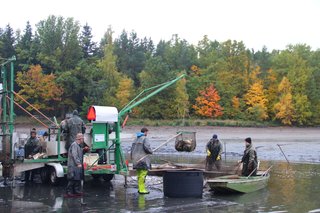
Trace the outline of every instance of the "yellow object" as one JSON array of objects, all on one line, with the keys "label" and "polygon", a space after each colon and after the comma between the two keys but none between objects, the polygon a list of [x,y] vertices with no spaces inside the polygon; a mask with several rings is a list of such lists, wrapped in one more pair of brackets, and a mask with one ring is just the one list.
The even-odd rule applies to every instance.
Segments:
[{"label": "yellow object", "polygon": [[219,154],[216,158],[217,161],[221,159],[221,156]]},{"label": "yellow object", "polygon": [[211,153],[208,149],[207,152],[207,156],[211,156]]},{"label": "yellow object", "polygon": [[138,190],[139,194],[146,194],[150,193],[146,190],[145,185],[145,179],[147,175],[148,171],[149,170],[141,169],[137,169],[138,183]]}]

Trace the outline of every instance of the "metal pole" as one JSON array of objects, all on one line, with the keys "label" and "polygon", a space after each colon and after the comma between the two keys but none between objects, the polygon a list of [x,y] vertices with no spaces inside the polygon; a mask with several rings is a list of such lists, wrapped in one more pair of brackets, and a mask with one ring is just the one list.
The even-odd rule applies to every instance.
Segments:
[{"label": "metal pole", "polygon": [[4,66],[2,66],[1,72],[2,70],[3,84],[2,102],[3,107],[2,105],[3,110],[2,117],[2,139],[4,142],[4,148],[3,146],[4,153],[4,157],[5,163],[8,159],[7,158],[7,139],[6,135],[7,131],[6,129],[7,115],[7,102],[6,98],[7,94],[7,74],[6,70]]},{"label": "metal pole", "polygon": [[120,160],[121,156],[121,155],[120,151],[121,153],[120,140],[120,116],[117,123],[116,121],[116,127],[115,132],[116,136],[115,140],[116,150],[115,155],[117,156],[115,156],[117,169],[117,173],[119,174],[121,169],[121,164],[120,166],[121,158]]},{"label": "metal pole", "polygon": [[[165,145],[173,139],[177,137],[183,133],[180,133],[168,139],[163,143],[153,150],[153,152],[157,151],[158,149]],[[137,162],[139,162],[148,156],[150,154],[147,154],[145,155],[138,160]]]},{"label": "metal pole", "polygon": [[[157,89],[146,96],[147,97],[142,98],[136,102],[131,104],[128,105],[119,112],[119,118],[121,118],[124,114],[128,112],[133,108],[137,106],[153,96],[157,94],[166,88],[170,86],[182,78],[185,77],[185,74],[182,75],[166,83],[161,84],[162,86]],[[140,93],[139,96],[143,94],[144,92]],[[152,88],[158,87],[160,85],[153,87]],[[134,100],[135,100],[138,98],[136,97]],[[150,90],[150,87],[149,89],[146,90]],[[120,122],[120,119],[119,120]]]},{"label": "metal pole", "polygon": [[14,98],[14,93],[13,95],[14,89],[14,65],[12,61],[11,60],[10,69],[11,67],[10,74],[10,107],[9,122],[10,140],[10,147],[11,159],[14,159],[13,146],[13,131],[14,111],[14,104],[13,102]]},{"label": "metal pole", "polygon": [[226,162],[226,153],[227,151],[226,146],[226,142],[224,140],[224,146],[225,152],[224,150],[225,158],[225,164]]},{"label": "metal pole", "polygon": [[287,158],[280,145],[278,143],[277,145],[285,158],[288,164],[290,164],[288,159]]}]

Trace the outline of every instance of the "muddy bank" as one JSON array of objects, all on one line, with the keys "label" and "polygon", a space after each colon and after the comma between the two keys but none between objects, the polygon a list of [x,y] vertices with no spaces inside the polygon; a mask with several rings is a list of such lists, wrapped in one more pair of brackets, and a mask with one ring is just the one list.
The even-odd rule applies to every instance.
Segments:
[{"label": "muddy bank", "polygon": [[[176,132],[180,130],[189,131],[195,131],[197,138],[197,146],[194,152],[190,153],[178,153],[174,148],[174,140],[154,154],[161,155],[170,154],[171,157],[176,155],[176,157],[188,159],[197,156],[205,156],[205,146],[207,142],[212,136],[214,133],[218,135],[225,148],[225,153],[222,159],[236,160],[242,157],[244,146],[244,138],[251,137],[256,148],[260,160],[269,160],[286,161],[278,146],[280,145],[284,153],[290,162],[319,163],[320,161],[320,128],[293,128],[281,127],[259,128],[222,127],[149,127],[149,137],[153,148],[157,147],[166,140],[176,134]],[[125,136],[129,135],[132,137],[126,137],[122,139],[122,144],[125,150],[128,154],[134,134],[142,128],[139,125],[134,127],[126,127],[122,130]]]}]

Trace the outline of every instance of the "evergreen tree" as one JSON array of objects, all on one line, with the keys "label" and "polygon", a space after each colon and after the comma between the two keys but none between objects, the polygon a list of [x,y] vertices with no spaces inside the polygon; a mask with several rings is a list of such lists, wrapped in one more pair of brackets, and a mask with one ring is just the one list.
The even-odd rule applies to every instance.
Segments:
[{"label": "evergreen tree", "polygon": [[2,33],[2,35],[0,32],[1,37],[0,38],[0,48],[1,46],[0,53],[0,57],[5,58],[9,58],[16,55],[14,44],[15,46],[15,39],[13,30],[9,24],[8,24]]},{"label": "evergreen tree", "polygon": [[85,59],[96,55],[97,51],[96,42],[93,42],[92,39],[93,36],[91,31],[92,31],[91,27],[90,27],[87,22],[83,27],[83,29],[81,33],[80,40],[80,45],[82,49],[83,56]]},{"label": "evergreen tree", "polygon": [[29,22],[28,20],[24,33],[21,38],[18,42],[16,48],[17,56],[17,60],[19,67],[20,70],[24,71],[28,69],[29,69],[30,65],[34,64],[37,62],[36,59],[36,54],[33,50],[33,37],[32,28]]}]

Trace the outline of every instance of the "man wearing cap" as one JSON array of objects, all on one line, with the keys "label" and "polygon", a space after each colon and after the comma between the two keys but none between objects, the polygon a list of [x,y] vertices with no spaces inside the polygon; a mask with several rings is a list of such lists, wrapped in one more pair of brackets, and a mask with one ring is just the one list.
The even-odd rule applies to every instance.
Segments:
[{"label": "man wearing cap", "polygon": [[239,161],[239,163],[243,163],[242,172],[242,176],[252,176],[256,175],[257,171],[257,167],[258,163],[256,150],[254,149],[252,145],[252,141],[250,137],[249,137],[245,139],[245,145],[246,147],[244,151],[244,154],[241,161]]},{"label": "man wearing cap", "polygon": [[68,170],[67,176],[68,180],[68,184],[66,190],[66,197],[82,196],[81,187],[81,180],[83,180],[83,151],[81,147],[81,146],[83,142],[84,138],[82,133],[78,133],[76,136],[76,140],[72,143],[68,151],[68,164],[67,162]]},{"label": "man wearing cap", "polygon": [[148,171],[148,169],[151,169],[151,163],[149,157],[145,157],[153,152],[150,146],[150,144],[147,137],[148,131],[149,130],[145,127],[141,129],[141,132],[137,133],[137,136],[131,147],[131,158],[133,162],[133,169],[136,169],[138,180],[138,193],[142,194],[146,194],[150,193],[146,190],[145,185],[145,181]]},{"label": "man wearing cap", "polygon": [[206,146],[207,155],[206,160],[206,170],[211,171],[212,171],[213,164],[215,165],[218,171],[221,169],[221,156],[223,149],[221,142],[218,139],[218,137],[215,133],[212,138],[209,141]]}]

